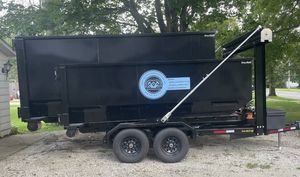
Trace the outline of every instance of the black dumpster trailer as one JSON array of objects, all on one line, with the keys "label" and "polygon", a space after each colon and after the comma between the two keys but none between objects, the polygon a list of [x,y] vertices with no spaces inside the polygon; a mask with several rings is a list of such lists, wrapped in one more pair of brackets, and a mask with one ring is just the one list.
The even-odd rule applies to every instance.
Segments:
[{"label": "black dumpster trailer", "polygon": [[165,34],[161,35],[157,34],[106,36],[72,36],[56,37],[52,36],[46,37],[17,37],[14,42],[17,56],[21,103],[19,110],[19,115],[23,121],[28,122],[28,129],[32,131],[37,130],[40,121],[49,122],[58,122],[57,115],[62,113],[61,95],[59,83],[55,79],[54,68],[59,65],[68,64],[101,64],[108,63],[113,64],[136,63],[164,61],[181,61],[192,60],[215,59],[214,47],[215,43],[214,38],[214,33],[210,32],[204,32],[202,33],[185,33]]},{"label": "black dumpster trailer", "polygon": [[[165,162],[177,162],[184,158],[188,150],[188,137],[195,138],[202,135],[211,135],[228,134],[235,138],[264,135],[289,131],[299,129],[299,122],[288,125],[285,124],[285,113],[277,110],[266,110],[265,79],[265,45],[272,40],[272,32],[268,29],[259,28],[242,36],[223,46],[223,60],[214,59],[214,33],[194,33],[128,36],[68,37],[24,38],[17,38],[16,45],[20,81],[21,103],[18,115],[36,129],[38,121],[61,122],[67,130],[67,135],[72,138],[78,130],[83,133],[88,132],[106,132],[104,142],[112,144],[115,155],[121,162],[137,162],[142,160],[147,154],[149,147],[152,146],[158,158]],[[249,49],[254,49],[254,57],[247,59],[232,59],[232,56]],[[253,86],[255,95],[255,105],[251,105]],[[254,84],[252,80],[252,69],[254,73]]]}]

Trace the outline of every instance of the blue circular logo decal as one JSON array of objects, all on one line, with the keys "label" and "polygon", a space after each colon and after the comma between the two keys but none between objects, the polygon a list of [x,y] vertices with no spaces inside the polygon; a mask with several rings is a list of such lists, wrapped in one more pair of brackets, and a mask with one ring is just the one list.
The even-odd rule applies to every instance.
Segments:
[{"label": "blue circular logo decal", "polygon": [[146,72],[140,77],[139,84],[139,89],[142,95],[149,99],[153,100],[158,99],[165,95],[165,94],[167,91],[168,85],[168,81],[165,75],[161,72],[157,70],[150,70]]}]

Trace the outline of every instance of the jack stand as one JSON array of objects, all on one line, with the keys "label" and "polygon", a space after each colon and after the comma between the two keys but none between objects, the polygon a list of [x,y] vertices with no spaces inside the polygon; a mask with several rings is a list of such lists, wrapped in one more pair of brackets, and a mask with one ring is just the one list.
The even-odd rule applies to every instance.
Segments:
[{"label": "jack stand", "polygon": [[282,133],[278,132],[278,149],[281,150],[282,149],[281,144],[281,134]]}]

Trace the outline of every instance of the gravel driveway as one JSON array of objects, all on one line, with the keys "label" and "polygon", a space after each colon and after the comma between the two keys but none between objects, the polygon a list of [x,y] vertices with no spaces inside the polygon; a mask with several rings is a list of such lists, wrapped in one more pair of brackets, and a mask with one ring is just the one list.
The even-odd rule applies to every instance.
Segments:
[{"label": "gravel driveway", "polygon": [[241,177],[248,176],[254,177],[259,176],[300,176],[300,136],[299,132],[290,132],[282,135],[282,149],[278,151],[277,144],[277,135],[273,135],[242,139],[229,140],[228,136],[207,136],[201,137],[196,141],[191,142],[190,150],[186,158],[182,162],[173,164],[166,164],[159,161],[155,158],[153,151],[151,151],[146,159],[139,163],[135,164],[126,164],[118,162],[114,156],[111,149],[105,146],[101,140],[104,134],[80,134],[75,138],[70,140],[64,136],[64,132],[56,132],[48,135],[43,139],[32,145],[0,161],[0,176],[6,177],[13,176],[76,176],[80,177],[87,176],[118,176],[131,177],[138,176],[142,177],[163,176],[187,176],[191,177],[196,176],[237,176]]}]

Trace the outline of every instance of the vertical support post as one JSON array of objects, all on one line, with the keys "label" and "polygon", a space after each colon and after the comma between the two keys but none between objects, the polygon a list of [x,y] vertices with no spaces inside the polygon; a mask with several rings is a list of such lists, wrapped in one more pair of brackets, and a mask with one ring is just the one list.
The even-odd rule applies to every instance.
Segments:
[{"label": "vertical support post", "polygon": [[256,119],[256,131],[258,135],[267,134],[266,119],[267,115],[266,108],[266,95],[265,68],[265,44],[260,44],[256,46],[255,46],[254,50],[255,62],[255,69],[254,67],[255,73],[255,99]]},{"label": "vertical support post", "polygon": [[278,132],[278,149],[281,150],[281,134],[282,133]]}]

